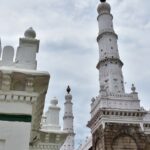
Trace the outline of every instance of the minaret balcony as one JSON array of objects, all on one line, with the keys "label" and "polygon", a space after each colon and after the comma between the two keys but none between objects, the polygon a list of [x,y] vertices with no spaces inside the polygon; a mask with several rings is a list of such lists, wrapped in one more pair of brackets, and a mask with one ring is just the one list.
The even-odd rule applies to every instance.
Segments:
[{"label": "minaret balcony", "polygon": [[118,64],[116,63],[120,64],[121,68],[123,66],[123,62],[121,60],[117,58],[104,58],[106,59],[99,60],[99,61],[96,67],[98,69],[102,66],[107,62],[108,63],[113,63]]},{"label": "minaret balcony", "polygon": [[104,34],[107,35],[113,35],[117,38],[115,39],[118,39],[118,35],[115,33],[113,29],[109,28],[105,29],[103,29],[99,31],[99,33],[97,37],[97,42],[102,38]]}]

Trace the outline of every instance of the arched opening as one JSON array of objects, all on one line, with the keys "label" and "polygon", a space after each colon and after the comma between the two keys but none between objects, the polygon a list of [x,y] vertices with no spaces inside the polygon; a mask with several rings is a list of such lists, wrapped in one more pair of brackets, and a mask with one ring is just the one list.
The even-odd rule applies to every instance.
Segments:
[{"label": "arched opening", "polygon": [[145,150],[150,150],[150,143],[146,145]]},{"label": "arched opening", "polygon": [[121,135],[123,136],[120,136],[113,141],[112,148],[114,150],[137,150],[137,145],[134,139],[130,136],[126,135]]}]

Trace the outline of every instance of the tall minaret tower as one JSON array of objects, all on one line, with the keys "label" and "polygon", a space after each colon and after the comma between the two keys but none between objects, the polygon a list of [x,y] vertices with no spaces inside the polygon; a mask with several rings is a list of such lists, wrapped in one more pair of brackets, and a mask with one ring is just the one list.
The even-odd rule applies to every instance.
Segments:
[{"label": "tall minaret tower", "polygon": [[73,120],[74,119],[72,105],[73,105],[72,100],[72,95],[70,94],[71,90],[69,86],[68,86],[66,90],[67,92],[67,94],[65,96],[64,111],[63,124],[63,130],[67,132],[68,134],[68,136],[64,144],[61,148],[61,150],[74,150],[74,139],[75,133],[74,135]]},{"label": "tall minaret tower", "polygon": [[99,33],[97,39],[98,44],[99,48],[99,61],[97,65],[97,69],[99,70],[100,90],[100,94],[96,98],[92,98],[91,109],[91,118],[88,123],[88,127],[91,128],[92,138],[92,150],[123,150],[127,149],[138,150],[150,150],[150,141],[149,143],[150,135],[149,128],[150,126],[150,122],[145,118],[149,118],[149,112],[145,111],[140,105],[140,101],[138,98],[138,94],[134,85],[132,85],[131,89],[131,93],[125,93],[124,87],[124,83],[123,79],[122,70],[123,63],[120,59],[118,51],[117,40],[118,37],[113,28],[113,23],[112,21],[113,17],[110,12],[111,8],[109,4],[105,0],[101,0],[101,2],[98,6],[98,19],[97,17],[99,28]]},{"label": "tall minaret tower", "polygon": [[111,8],[109,4],[103,0],[100,1],[103,2],[99,5],[97,10],[99,15],[98,16],[97,20],[98,20],[99,29],[99,33],[97,39],[98,44],[99,48],[99,61],[97,65],[97,69],[99,70],[99,73],[100,87],[105,89],[108,93],[124,93],[124,82],[122,72],[122,68],[123,64],[121,60],[120,60],[117,43],[118,36],[117,35],[114,31],[113,26],[113,21],[112,23],[113,18],[112,14],[110,12]]}]

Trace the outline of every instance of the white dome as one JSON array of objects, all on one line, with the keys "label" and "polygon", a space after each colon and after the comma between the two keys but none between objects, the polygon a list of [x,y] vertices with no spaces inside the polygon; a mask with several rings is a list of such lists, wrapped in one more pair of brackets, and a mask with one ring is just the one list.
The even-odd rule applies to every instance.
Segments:
[{"label": "white dome", "polygon": [[31,26],[30,28],[26,30],[24,34],[25,38],[35,38],[36,37],[36,33]]},{"label": "white dome", "polygon": [[99,14],[108,13],[110,13],[111,8],[109,4],[106,2],[101,2],[103,3],[99,4],[97,10]]}]

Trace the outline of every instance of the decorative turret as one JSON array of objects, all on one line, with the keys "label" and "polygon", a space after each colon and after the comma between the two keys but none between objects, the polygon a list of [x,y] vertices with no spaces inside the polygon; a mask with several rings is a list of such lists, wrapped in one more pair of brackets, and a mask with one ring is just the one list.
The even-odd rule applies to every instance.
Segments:
[{"label": "decorative turret", "polygon": [[2,50],[1,45],[1,41],[0,44],[0,55],[1,53],[1,49],[3,52],[1,58],[2,56],[2,60],[0,60],[0,66],[6,67],[26,69],[30,69],[35,70],[37,68],[36,53],[38,53],[39,45],[39,40],[35,39],[36,37],[36,33],[31,26],[30,28],[25,31],[24,36],[23,38],[20,38],[19,43],[19,45],[17,49],[16,56],[14,54],[15,51],[13,47],[9,45],[4,46],[3,50]]},{"label": "decorative turret", "polygon": [[97,40],[99,47],[99,52],[100,56],[99,57],[99,61],[97,65],[97,69],[99,70],[99,73],[100,87],[104,87],[104,88],[107,92],[108,93],[113,93],[115,94],[124,93],[124,82],[122,72],[122,68],[123,64],[121,60],[120,60],[117,43],[117,39],[118,37],[116,33],[114,32],[112,18],[113,20],[113,17],[110,12],[111,11],[111,7],[110,6],[105,0],[101,0],[101,2],[98,6],[97,10],[99,15],[98,16],[97,20],[98,20],[99,29],[99,33],[97,39]]},{"label": "decorative turret", "polygon": [[55,130],[53,131],[57,131],[61,129],[59,123],[59,117],[60,107],[57,106],[58,102],[57,98],[55,97],[50,101],[50,105],[48,111],[46,113],[46,120],[42,127],[42,130],[50,131]]},{"label": "decorative turret", "polygon": [[36,53],[38,53],[39,45],[39,40],[35,39],[36,37],[36,33],[33,29],[31,26],[30,28],[25,31],[24,36],[26,37],[20,38],[19,47],[18,47],[15,61],[15,65],[17,68],[30,69],[36,69],[37,65],[36,57]]},{"label": "decorative turret", "polygon": [[66,90],[67,94],[65,96],[65,100],[66,100],[64,104],[64,110],[63,125],[63,130],[69,134],[64,144],[61,148],[61,150],[74,150],[74,135],[75,137],[73,126],[73,119],[74,119],[72,107],[73,103],[72,102],[72,95],[70,94],[71,90],[72,89],[68,86]]},{"label": "decorative turret", "polygon": [[74,132],[73,129],[73,118],[74,120],[72,109],[72,104],[73,106],[72,99],[72,95],[70,93],[71,90],[69,86],[68,86],[66,90],[67,92],[67,94],[65,96],[65,100],[66,100],[64,104],[65,108],[64,107],[64,112],[65,110],[63,119],[64,121],[63,130],[69,132],[69,133],[73,133]]}]

